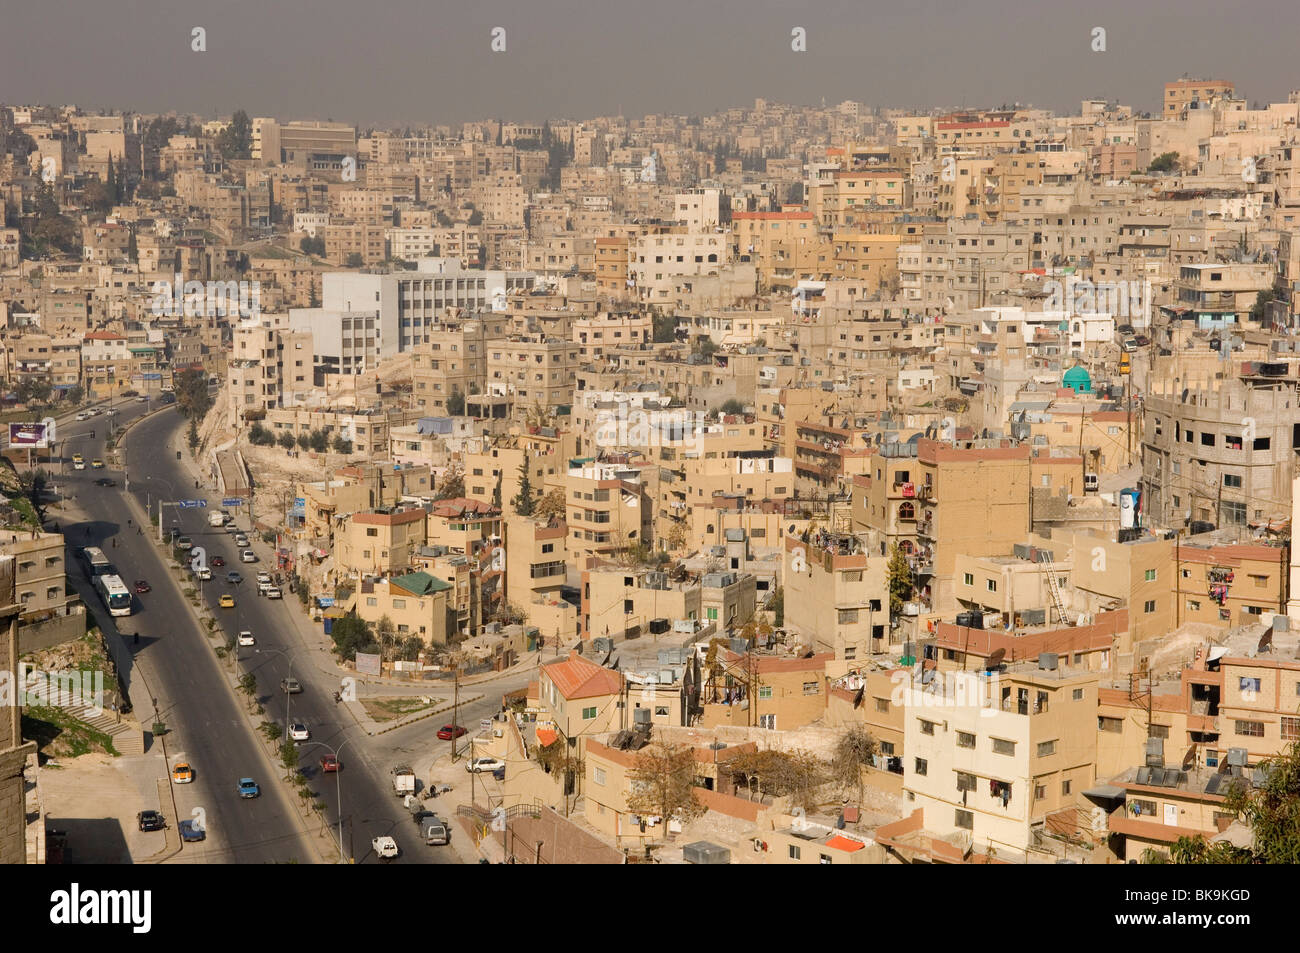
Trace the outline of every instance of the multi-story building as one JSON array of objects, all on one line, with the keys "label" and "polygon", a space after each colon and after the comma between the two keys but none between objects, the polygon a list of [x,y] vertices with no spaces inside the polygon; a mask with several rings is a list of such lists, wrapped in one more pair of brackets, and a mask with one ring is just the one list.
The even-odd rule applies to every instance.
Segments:
[{"label": "multi-story building", "polygon": [[886,567],[888,558],[866,553],[858,540],[851,537],[811,536],[808,540],[788,534],[784,539],[783,573],[787,627],[815,646],[818,651],[831,652],[837,660],[856,661],[889,650],[890,614]]}]

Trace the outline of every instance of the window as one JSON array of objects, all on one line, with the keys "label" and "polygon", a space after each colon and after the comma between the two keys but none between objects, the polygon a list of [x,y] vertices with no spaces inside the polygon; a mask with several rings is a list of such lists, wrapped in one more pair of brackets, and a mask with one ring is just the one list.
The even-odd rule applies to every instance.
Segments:
[{"label": "window", "polygon": [[1249,737],[1264,737],[1264,726],[1263,722],[1257,721],[1250,721],[1236,720],[1235,725],[1235,733],[1240,736]]},{"label": "window", "polygon": [[1145,571],[1144,578],[1146,582],[1156,581],[1157,575],[1157,571],[1154,569],[1149,569]]},{"label": "window", "polygon": [[933,736],[934,734],[935,723],[923,719],[919,719],[921,734]]},{"label": "window", "polygon": [[858,609],[840,609],[838,613],[838,621],[840,625],[854,624],[858,622]]},{"label": "window", "polygon": [[1131,799],[1129,802],[1129,813],[1135,816],[1156,816],[1157,812],[1157,805],[1154,801],[1139,799]]},{"label": "window", "polygon": [[1161,739],[1169,739],[1169,726],[1151,724],[1149,730],[1149,737]]},{"label": "window", "polygon": [[977,784],[977,779],[975,775],[958,771],[956,774],[956,786],[958,792],[975,792]]},{"label": "window", "polygon": [[1035,784],[1034,795],[1035,800],[1041,800],[1046,798],[1046,785]]},{"label": "window", "polygon": [[582,718],[585,720],[591,720],[595,718],[597,714],[597,708],[594,706],[582,708]]},{"label": "window", "polygon": [[1223,483],[1224,487],[1233,488],[1241,488],[1243,484],[1243,477],[1238,475],[1224,473],[1223,478]]},{"label": "window", "polygon": [[760,686],[758,693],[759,700],[767,700],[773,698],[773,690],[771,686]]},{"label": "window", "polygon": [[789,845],[788,850],[790,859],[799,860],[801,857],[801,847],[794,845]]},{"label": "window", "polygon": [[1288,741],[1300,740],[1300,717],[1288,716],[1281,716],[1281,740]]},{"label": "window", "polygon": [[604,769],[596,766],[593,771],[593,778],[595,784],[602,785],[606,784],[606,773]]},{"label": "window", "polygon": [[1144,613],[1149,614],[1156,612],[1156,600],[1148,600],[1144,602]]},{"label": "window", "polygon": [[1052,756],[1055,752],[1055,740],[1040,742],[1037,746],[1037,756],[1041,758]]},{"label": "window", "polygon": [[920,758],[915,758],[915,774],[922,776],[926,776],[928,768],[928,761]]},{"label": "window", "polygon": [[1071,780],[1066,780],[1062,782],[1061,791],[1062,796],[1068,796],[1071,791]]},{"label": "window", "polygon": [[994,753],[1012,756],[1015,754],[1015,742],[1002,739],[992,738],[992,749]]},{"label": "window", "polygon": [[972,733],[957,731],[957,746],[961,748],[974,749],[976,746],[976,736]]},{"label": "window", "polygon": [[[884,698],[874,698],[875,706],[875,711],[879,713],[888,713],[890,706],[889,700]],[[1297,686],[1298,694],[1300,694],[1300,685]]]},{"label": "window", "polygon": [[802,691],[804,695],[813,695],[818,694],[818,682],[814,681],[810,682],[802,682]]},{"label": "window", "polygon": [[1084,690],[1080,688],[1077,688],[1072,690],[1072,700],[1077,701],[1082,700],[1084,696]]},{"label": "window", "polygon": [[1098,730],[1102,731],[1118,733],[1122,732],[1123,728],[1123,723],[1121,718],[1098,716]]},{"label": "window", "polygon": [[996,580],[992,579],[986,580],[986,585],[987,591],[992,592],[997,592],[997,585]]},{"label": "window", "polygon": [[956,827],[967,830],[973,830],[974,824],[974,816],[973,812],[956,808],[955,812],[954,823]]},{"label": "window", "polygon": [[973,574],[968,572],[963,574],[963,581],[964,585],[969,586],[973,586],[974,579]]},{"label": "window", "polygon": [[666,706],[655,706],[655,717],[667,717],[669,714],[669,708]]}]

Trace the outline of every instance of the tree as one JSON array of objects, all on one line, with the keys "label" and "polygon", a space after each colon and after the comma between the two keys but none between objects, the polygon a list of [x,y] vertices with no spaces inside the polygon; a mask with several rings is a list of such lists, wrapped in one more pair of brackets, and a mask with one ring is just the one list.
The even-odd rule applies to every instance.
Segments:
[{"label": "tree", "polygon": [[345,267],[352,268],[362,268],[364,264],[363,256],[359,253],[354,252],[347,254],[345,262]]},{"label": "tree", "polygon": [[777,586],[769,600],[767,606],[768,610],[773,613],[773,622],[775,626],[779,628],[784,626],[784,591],[782,586]]},{"label": "tree", "polygon": [[1251,320],[1258,322],[1262,320],[1267,310],[1268,304],[1276,299],[1276,293],[1271,289],[1266,289],[1257,293],[1256,299],[1251,309],[1250,314]]},{"label": "tree", "polygon": [[325,245],[323,237],[304,236],[300,242],[300,249],[306,254],[322,257],[325,255]]},{"label": "tree", "polygon": [[331,627],[331,637],[335,644],[335,650],[341,659],[354,660],[358,650],[362,650],[371,644],[373,640],[368,624],[352,613],[334,620]]},{"label": "tree", "polygon": [[217,139],[217,149],[226,161],[234,159],[247,159],[251,157],[252,134],[252,123],[246,112],[241,109],[235,111],[229,124],[220,134]]},{"label": "tree", "polygon": [[462,469],[457,465],[453,465],[446,473],[435,489],[434,499],[438,500],[459,498],[464,496],[465,490]]},{"label": "tree", "polygon": [[905,554],[899,546],[895,545],[891,550],[889,561],[886,568],[888,581],[891,618],[901,614],[904,603],[910,600],[913,594],[913,586],[912,573]]},{"label": "tree", "polygon": [[851,726],[837,741],[830,765],[833,778],[843,784],[857,789],[859,803],[864,799],[864,784],[861,771],[862,767],[870,765],[877,750],[876,741],[864,726]]},{"label": "tree", "polygon": [[45,518],[45,504],[44,495],[49,483],[49,475],[43,468],[32,471],[25,471],[19,478],[21,489],[31,505],[36,517],[37,526],[43,526]]},{"label": "tree", "polygon": [[722,413],[732,415],[744,413],[744,404],[737,399],[731,398],[724,402],[721,407]]},{"label": "tree", "polygon": [[483,214],[479,209],[474,209],[470,215],[467,224],[471,226],[477,226],[483,224]]},{"label": "tree", "polygon": [[789,797],[792,806],[811,813],[818,805],[818,793],[831,777],[826,765],[809,752],[798,750],[786,752],[770,749],[744,753],[730,762],[733,771],[746,779],[751,790],[757,789],[761,794]]},{"label": "tree", "polygon": [[527,457],[525,457],[519,468],[520,478],[519,491],[511,501],[516,513],[521,516],[532,516],[535,506],[531,484]]},{"label": "tree", "polygon": [[640,815],[656,815],[666,820],[688,821],[708,811],[696,795],[694,782],[698,772],[693,749],[687,745],[672,745],[660,743],[646,747],[637,753],[634,766],[628,773],[631,789],[627,802],[629,810]]},{"label": "tree", "polygon": [[677,322],[675,315],[655,313],[652,319],[653,330],[652,339],[654,343],[670,343],[674,341]]},{"label": "tree", "polygon": [[1179,157],[1177,152],[1165,152],[1155,158],[1148,167],[1147,173],[1164,173],[1176,170],[1179,166]]},{"label": "tree", "polygon": [[29,407],[48,404],[52,391],[51,381],[43,377],[26,377],[20,380],[15,390],[20,401]]},{"label": "tree", "polygon": [[697,341],[695,352],[706,360],[710,360],[715,352],[718,350],[718,345],[709,336],[701,336]]},{"label": "tree", "polygon": [[309,450],[311,446],[311,438],[306,432],[300,433],[296,436],[296,444],[300,450],[305,451]]},{"label": "tree", "polygon": [[375,636],[378,640],[384,657],[388,657],[388,648],[396,642],[396,627],[391,618],[385,613],[375,625]]},{"label": "tree", "polygon": [[203,370],[191,368],[182,371],[176,376],[174,385],[178,408],[182,415],[192,420],[204,417],[212,407],[212,398],[209,390],[207,378]]},{"label": "tree", "polygon": [[535,507],[533,515],[540,517],[550,518],[555,516],[564,517],[566,510],[566,502],[563,490],[557,488],[547,493]]},{"label": "tree", "polygon": [[252,444],[259,446],[263,446],[274,445],[276,441],[275,435],[260,423],[254,423],[249,432],[249,439]]},{"label": "tree", "polygon": [[295,439],[293,434],[287,430],[281,432],[277,440],[278,444],[287,451],[293,449],[295,445]]},{"label": "tree", "polygon": [[460,416],[464,414],[465,408],[465,396],[458,388],[454,388],[447,400],[447,411],[452,416]]},{"label": "tree", "polygon": [[311,450],[317,453],[323,453],[327,451],[329,446],[329,441],[328,436],[322,429],[314,429],[309,436],[309,443]]},{"label": "tree", "polygon": [[350,455],[353,451],[353,446],[351,441],[343,438],[341,434],[337,434],[332,441],[332,448],[335,453],[346,455]]},{"label": "tree", "polygon": [[192,452],[197,449],[201,441],[200,435],[197,428],[196,420],[191,419],[187,438],[189,448]]},{"label": "tree", "polygon": [[81,243],[80,230],[73,221],[62,213],[52,184],[42,181],[37,187],[33,203],[34,212],[28,219],[28,227],[20,234],[26,246],[25,257],[39,258],[49,254],[51,250],[69,254],[79,252]]},{"label": "tree", "polygon": [[85,392],[84,387],[80,384],[75,384],[65,392],[64,399],[68,402],[74,405],[79,405],[85,400]]}]

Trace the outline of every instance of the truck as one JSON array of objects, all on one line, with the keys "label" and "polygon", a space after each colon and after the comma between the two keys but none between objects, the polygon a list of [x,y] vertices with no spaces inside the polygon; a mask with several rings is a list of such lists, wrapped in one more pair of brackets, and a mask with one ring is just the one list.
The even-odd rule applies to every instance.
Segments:
[{"label": "truck", "polygon": [[223,511],[217,510],[209,513],[209,525],[212,527],[224,527],[227,520],[227,514]]},{"label": "truck", "polygon": [[399,797],[403,797],[414,794],[416,789],[416,777],[412,768],[406,764],[399,764],[392,769],[394,794]]}]

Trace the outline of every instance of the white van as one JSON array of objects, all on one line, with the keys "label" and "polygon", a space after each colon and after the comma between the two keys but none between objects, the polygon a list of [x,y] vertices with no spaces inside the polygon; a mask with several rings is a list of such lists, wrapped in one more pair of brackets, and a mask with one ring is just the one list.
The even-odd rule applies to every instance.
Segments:
[{"label": "white van", "polygon": [[217,510],[209,514],[209,525],[212,527],[224,527],[227,520],[227,515],[222,511]]}]

